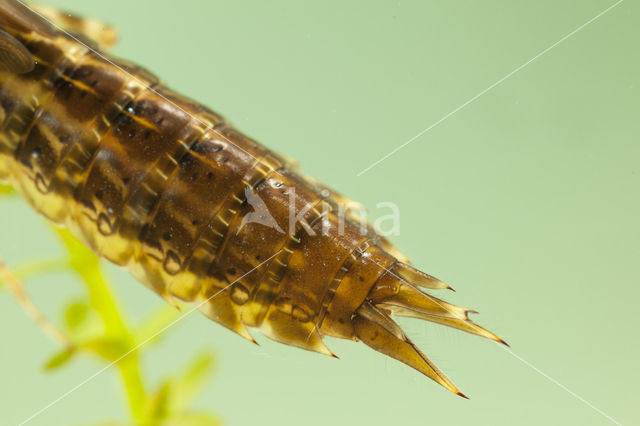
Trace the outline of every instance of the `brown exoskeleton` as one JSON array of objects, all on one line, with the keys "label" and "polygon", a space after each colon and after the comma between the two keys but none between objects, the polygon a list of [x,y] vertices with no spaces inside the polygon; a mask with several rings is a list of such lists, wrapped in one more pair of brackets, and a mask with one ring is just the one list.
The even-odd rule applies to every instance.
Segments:
[{"label": "brown exoskeleton", "polygon": [[258,328],[269,337],[286,344],[332,355],[321,340],[325,335],[358,341],[411,366],[455,393],[462,394],[419,350],[392,319],[392,315],[414,317],[439,323],[501,342],[497,336],[470,321],[469,310],[445,302],[421,290],[449,288],[444,283],[409,266],[393,246],[369,227],[363,233],[355,219],[336,214],[347,200],[297,172],[290,162],[234,129],[221,116],[163,86],[156,77],[141,68],[103,53],[101,49],[114,41],[113,33],[48,9],[40,9],[56,26],[16,0],[0,0],[0,179],[8,182],[38,211],[57,224],[65,226],[94,251],[116,264],[128,267],[138,279],[170,302],[175,298],[195,303],[206,316],[252,341],[248,328]]}]

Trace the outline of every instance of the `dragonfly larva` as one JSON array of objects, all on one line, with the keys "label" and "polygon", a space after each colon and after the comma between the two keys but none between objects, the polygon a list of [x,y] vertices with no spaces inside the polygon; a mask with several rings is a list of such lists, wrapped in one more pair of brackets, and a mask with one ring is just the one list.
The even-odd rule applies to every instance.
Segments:
[{"label": "dragonfly larva", "polygon": [[232,128],[221,116],[163,86],[154,75],[141,68],[101,51],[114,41],[113,32],[98,25],[42,8],[47,20],[15,0],[0,0],[0,179],[9,183],[39,212],[59,225],[65,226],[95,252],[114,263],[129,268],[139,280],[170,302],[176,299],[194,303],[208,317],[251,341],[250,328],[256,328],[272,339],[301,348],[332,355],[322,341],[323,335],[359,341],[412,367],[454,392],[463,395],[419,350],[392,319],[392,315],[412,317],[439,323],[501,342],[497,336],[470,321],[469,310],[437,299],[421,289],[447,289],[447,284],[413,268],[395,248],[369,226],[362,228],[353,217],[340,214],[348,200],[298,172],[292,163]]}]

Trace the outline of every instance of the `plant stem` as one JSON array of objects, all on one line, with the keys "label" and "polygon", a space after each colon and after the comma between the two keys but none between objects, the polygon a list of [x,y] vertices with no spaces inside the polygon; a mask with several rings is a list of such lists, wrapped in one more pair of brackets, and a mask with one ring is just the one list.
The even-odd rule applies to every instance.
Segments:
[{"label": "plant stem", "polygon": [[5,264],[0,257],[0,278],[5,282],[8,289],[15,297],[18,302],[22,307],[44,331],[47,334],[61,345],[68,350],[74,346],[69,339],[52,323],[46,318],[29,297],[25,291],[23,283]]},{"label": "plant stem", "polygon": [[134,419],[139,421],[143,419],[146,406],[146,402],[144,385],[140,373],[138,353],[134,352],[119,361],[116,365],[118,368],[127,397],[131,413]]},{"label": "plant stem", "polygon": [[[107,283],[98,258],[65,230],[57,230],[69,252],[71,266],[81,277],[89,292],[89,301],[101,318],[105,328],[105,334],[112,336],[122,343],[123,352],[110,361],[116,361],[115,365],[118,369],[124,386],[131,414],[135,420],[142,420],[146,406],[146,396],[139,366],[139,360],[138,355],[135,351],[127,353],[135,347],[133,334],[127,327],[113,295]],[[118,358],[126,354],[123,358]]]}]

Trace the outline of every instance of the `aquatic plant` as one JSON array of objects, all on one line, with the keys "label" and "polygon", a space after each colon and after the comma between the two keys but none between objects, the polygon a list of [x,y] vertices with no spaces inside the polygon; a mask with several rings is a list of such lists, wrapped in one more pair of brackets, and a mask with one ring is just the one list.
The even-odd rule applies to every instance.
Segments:
[{"label": "aquatic plant", "polygon": [[[25,266],[11,269],[0,259],[0,291],[9,290],[42,330],[60,345],[59,351],[51,355],[44,365],[45,371],[49,372],[60,369],[80,356],[91,356],[112,367],[118,375],[130,417],[126,424],[157,425],[183,425],[194,426],[219,424],[218,418],[210,414],[192,410],[190,406],[193,399],[205,383],[208,374],[213,366],[213,357],[210,351],[203,351],[193,356],[189,364],[164,381],[154,390],[145,384],[141,370],[145,352],[150,351],[158,340],[158,331],[163,330],[178,317],[179,311],[171,306],[165,306],[137,324],[132,324],[121,306],[98,257],[78,241],[65,229],[52,227],[65,249],[63,258],[29,263]],[[46,318],[28,296],[24,286],[32,277],[60,270],[68,270],[74,273],[82,284],[86,295],[83,299],[70,301],[65,307],[60,321],[52,321]],[[0,184],[0,200],[14,195],[11,187]]]}]

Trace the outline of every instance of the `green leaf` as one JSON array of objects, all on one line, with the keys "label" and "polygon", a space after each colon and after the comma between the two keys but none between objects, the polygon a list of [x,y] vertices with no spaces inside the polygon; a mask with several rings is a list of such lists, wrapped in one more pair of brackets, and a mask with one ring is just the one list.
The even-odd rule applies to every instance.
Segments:
[{"label": "green leaf", "polygon": [[159,389],[153,397],[148,399],[145,417],[149,420],[149,423],[163,419],[170,415],[169,410],[169,401],[172,390],[172,382],[167,380]]},{"label": "green leaf", "polygon": [[66,333],[73,342],[91,342],[104,337],[106,329],[104,324],[94,309],[89,306],[87,302],[80,300],[69,302],[65,307],[63,315],[66,328]]},{"label": "green leaf", "polygon": [[202,387],[206,381],[206,379],[212,368],[214,359],[211,353],[205,352],[196,356],[187,366],[185,370],[174,379],[174,384],[175,392],[173,396],[172,407],[174,412],[179,412],[184,410]]},{"label": "green leaf", "polygon": [[82,348],[85,348],[93,352],[99,356],[111,362],[120,359],[131,350],[129,345],[121,339],[114,337],[101,337],[89,341],[81,345]]},{"label": "green leaf", "polygon": [[[158,424],[184,424],[176,422],[174,423],[164,423],[164,420],[173,419],[178,419],[185,420],[190,417],[193,421],[204,421],[202,415],[192,416],[187,416],[188,405],[203,385],[213,365],[213,356],[209,353],[205,352],[198,355],[188,364],[184,370],[178,373],[173,377],[165,381],[156,393],[154,397],[149,400],[146,412],[146,417],[151,423]],[[218,424],[217,419],[214,423],[184,423],[187,424]],[[205,417],[209,421],[214,417]]]},{"label": "green leaf", "polygon": [[75,352],[75,351],[68,349],[67,349],[55,354],[45,363],[44,367],[45,371],[50,371],[61,367],[68,363],[71,359]]},{"label": "green leaf", "polygon": [[65,322],[67,326],[70,330],[76,330],[80,327],[86,322],[88,315],[89,311],[89,307],[86,303],[81,301],[76,301],[78,302],[73,302],[66,308],[65,313]]}]

